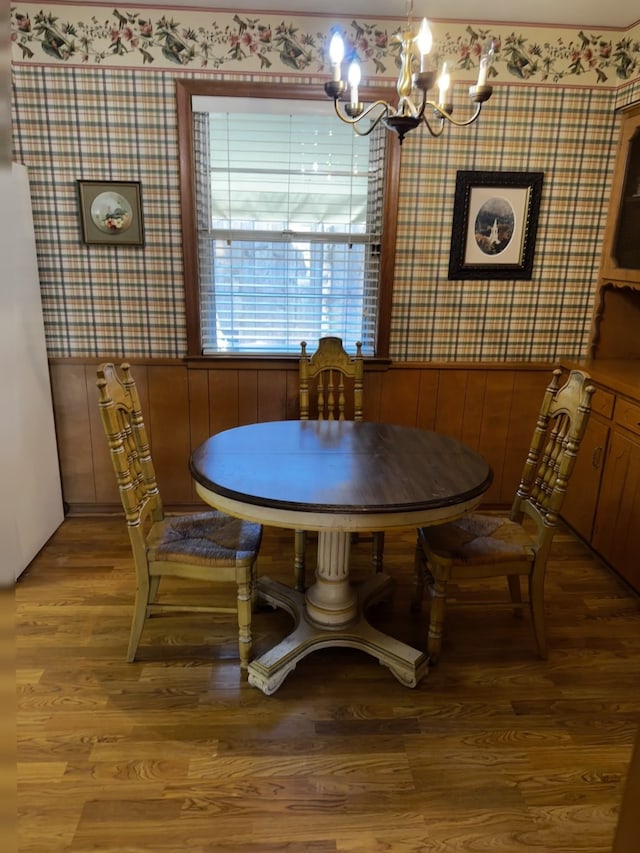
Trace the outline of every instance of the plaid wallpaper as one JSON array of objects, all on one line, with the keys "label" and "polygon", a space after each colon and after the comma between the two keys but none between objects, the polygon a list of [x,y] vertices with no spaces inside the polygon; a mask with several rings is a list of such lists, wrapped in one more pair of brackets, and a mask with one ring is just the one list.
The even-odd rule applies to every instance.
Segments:
[{"label": "plaid wallpaper", "polygon": [[[449,128],[439,140],[417,131],[403,144],[396,281],[392,314],[391,357],[397,360],[553,360],[559,355],[585,355],[617,134],[615,108],[640,99],[640,82],[636,78],[618,89],[583,86],[498,84],[478,123],[467,129]],[[14,158],[29,167],[49,356],[180,357],[186,353],[174,77],[204,75],[184,70],[43,64],[32,62],[13,62]],[[543,171],[544,178],[532,281],[451,281],[447,278],[456,170]],[[75,181],[80,178],[141,181],[146,247],[87,246],[82,242]],[[455,113],[462,117],[467,107],[461,94]],[[281,79],[265,72],[252,78]],[[300,73],[285,77],[299,82]]]},{"label": "plaid wallpaper", "polygon": [[[408,138],[403,148],[398,259],[392,336],[395,359],[511,360],[553,360],[559,355],[580,356],[586,354],[593,294],[596,284],[616,137],[611,93],[563,89],[499,88],[476,125],[438,140]],[[447,279],[456,170],[541,171],[544,176],[532,280],[451,281]]]},{"label": "plaid wallpaper", "polygon": [[[14,127],[15,159],[27,165],[31,186],[34,222],[48,351],[50,356],[179,356],[185,354],[185,329],[176,114],[173,76],[166,74],[140,74],[132,70],[29,67],[14,68]],[[85,245],[82,241],[76,179],[141,181],[146,247],[114,247],[107,245]]]}]

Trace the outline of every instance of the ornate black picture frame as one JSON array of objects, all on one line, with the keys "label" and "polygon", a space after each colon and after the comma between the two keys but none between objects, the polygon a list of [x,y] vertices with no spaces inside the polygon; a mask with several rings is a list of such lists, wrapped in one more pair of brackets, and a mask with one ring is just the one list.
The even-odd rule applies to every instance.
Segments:
[{"label": "ornate black picture frame", "polygon": [[448,279],[531,279],[543,177],[543,172],[505,172],[457,171]]}]

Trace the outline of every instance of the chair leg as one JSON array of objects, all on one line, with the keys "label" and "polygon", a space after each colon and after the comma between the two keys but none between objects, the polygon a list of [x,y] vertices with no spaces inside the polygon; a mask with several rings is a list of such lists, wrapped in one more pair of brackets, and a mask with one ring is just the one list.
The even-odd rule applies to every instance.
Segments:
[{"label": "chair leg", "polygon": [[149,595],[148,599],[149,603],[155,602],[158,592],[161,577],[159,575],[155,575],[150,578]]},{"label": "chair leg", "polygon": [[441,579],[433,578],[432,584],[428,585],[431,599],[429,625],[427,643],[428,654],[430,663],[434,664],[438,662],[441,649],[442,635],[446,606],[446,601],[447,581]]},{"label": "chair leg", "polygon": [[305,592],[306,558],[306,532],[303,530],[295,530],[294,559],[295,586],[297,591],[301,592]]},{"label": "chair leg", "polygon": [[252,644],[251,626],[252,608],[252,586],[250,577],[242,579],[238,582],[237,593],[237,610],[240,666],[243,670],[247,668],[251,658]]},{"label": "chair leg", "polygon": [[150,599],[150,593],[153,588],[157,592],[159,577],[154,577],[150,580],[147,575],[143,580],[138,582],[136,592],[132,622],[126,660],[130,663],[134,661],[141,636],[145,620]]},{"label": "chair leg", "polygon": [[410,608],[412,612],[417,613],[421,611],[424,592],[425,562],[424,554],[419,536],[416,542],[414,564],[414,585]]},{"label": "chair leg", "polygon": [[513,612],[514,616],[518,618],[522,618],[522,600],[520,583],[520,579],[518,575],[509,575],[507,578],[511,602],[515,604]]},{"label": "chair leg", "polygon": [[375,573],[381,573],[383,569],[384,539],[384,531],[373,532],[372,559],[372,565]]},{"label": "chair leg", "polygon": [[253,562],[251,569],[250,592],[251,608],[252,612],[255,612],[258,606],[257,572],[257,560]]},{"label": "chair leg", "polygon": [[529,578],[529,594],[530,608],[535,640],[539,657],[546,660],[548,656],[548,652],[546,636],[544,606],[544,575],[541,573],[538,579],[533,572]]}]

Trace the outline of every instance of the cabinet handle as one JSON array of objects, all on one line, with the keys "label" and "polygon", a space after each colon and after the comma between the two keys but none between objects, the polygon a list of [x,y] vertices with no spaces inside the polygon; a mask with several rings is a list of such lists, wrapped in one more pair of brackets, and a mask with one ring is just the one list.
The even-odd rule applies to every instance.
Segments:
[{"label": "cabinet handle", "polygon": [[597,470],[600,466],[602,454],[603,449],[602,446],[597,446],[593,452],[592,459],[592,466]]}]

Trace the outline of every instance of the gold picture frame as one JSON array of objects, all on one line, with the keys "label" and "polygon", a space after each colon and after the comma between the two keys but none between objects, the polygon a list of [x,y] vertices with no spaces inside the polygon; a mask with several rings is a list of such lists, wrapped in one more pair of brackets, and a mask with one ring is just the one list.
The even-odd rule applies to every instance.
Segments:
[{"label": "gold picture frame", "polygon": [[145,246],[143,217],[142,212],[141,183],[137,181],[78,180],[77,184],[83,243],[89,244]]}]

